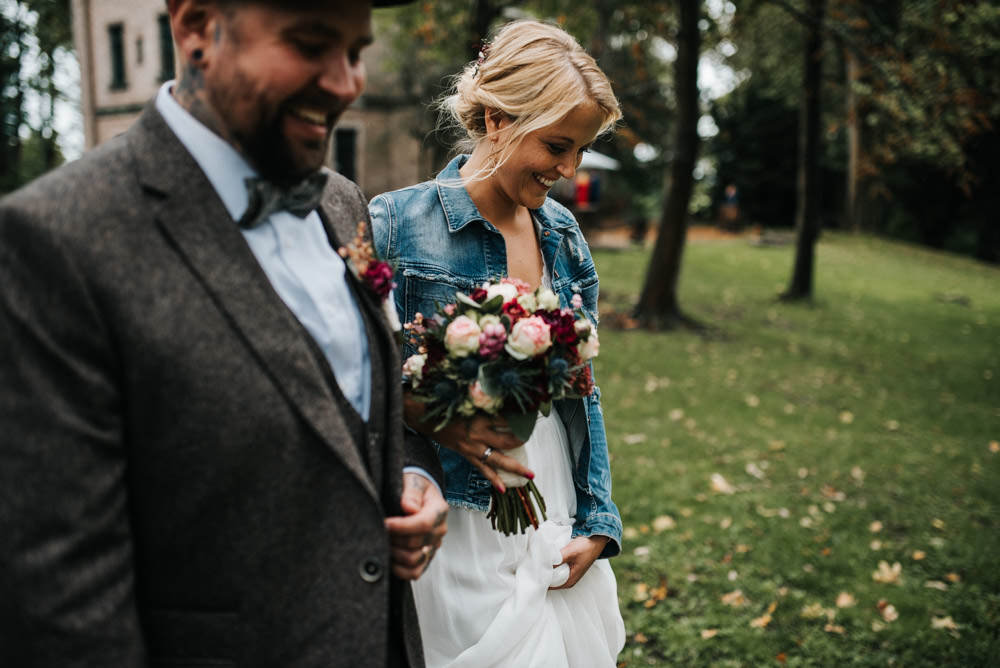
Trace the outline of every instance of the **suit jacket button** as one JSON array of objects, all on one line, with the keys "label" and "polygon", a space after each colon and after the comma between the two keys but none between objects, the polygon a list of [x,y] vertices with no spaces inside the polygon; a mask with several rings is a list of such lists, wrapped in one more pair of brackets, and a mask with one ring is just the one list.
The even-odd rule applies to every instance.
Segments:
[{"label": "suit jacket button", "polygon": [[380,580],[383,575],[383,568],[380,562],[374,558],[368,558],[361,563],[359,568],[360,576],[365,582],[374,583]]}]

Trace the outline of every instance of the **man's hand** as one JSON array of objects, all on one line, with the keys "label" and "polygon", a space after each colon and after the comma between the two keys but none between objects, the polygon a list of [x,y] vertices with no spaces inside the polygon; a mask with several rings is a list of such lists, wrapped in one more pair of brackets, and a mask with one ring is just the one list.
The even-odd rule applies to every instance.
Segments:
[{"label": "man's hand", "polygon": [[563,563],[570,567],[570,575],[565,583],[551,589],[566,589],[575,585],[597,559],[610,539],[606,536],[595,535],[587,537],[583,536],[572,539],[561,551]]},{"label": "man's hand", "polygon": [[401,579],[415,580],[424,572],[440,545],[447,530],[446,521],[448,506],[437,487],[423,475],[416,473],[404,473],[401,506],[405,516],[386,518],[385,525],[390,536],[393,574]]},{"label": "man's hand", "polygon": [[425,405],[405,395],[405,420],[410,427],[446,447],[459,453],[487,478],[501,493],[506,490],[496,470],[504,470],[531,479],[535,478],[533,472],[520,462],[506,455],[502,451],[520,447],[524,443],[514,435],[502,417],[492,418],[482,414],[453,421],[439,431],[434,431],[432,425],[421,420]]}]

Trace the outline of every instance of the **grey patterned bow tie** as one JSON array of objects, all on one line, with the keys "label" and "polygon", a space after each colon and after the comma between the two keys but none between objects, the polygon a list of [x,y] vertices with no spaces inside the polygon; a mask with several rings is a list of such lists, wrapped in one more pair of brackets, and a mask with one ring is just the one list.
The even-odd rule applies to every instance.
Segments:
[{"label": "grey patterned bow tie", "polygon": [[281,211],[287,211],[298,217],[303,218],[319,206],[328,177],[326,173],[318,171],[288,189],[283,189],[265,180],[258,178],[246,178],[245,182],[249,197],[248,208],[237,223],[245,229],[252,229],[268,218],[271,214]]}]

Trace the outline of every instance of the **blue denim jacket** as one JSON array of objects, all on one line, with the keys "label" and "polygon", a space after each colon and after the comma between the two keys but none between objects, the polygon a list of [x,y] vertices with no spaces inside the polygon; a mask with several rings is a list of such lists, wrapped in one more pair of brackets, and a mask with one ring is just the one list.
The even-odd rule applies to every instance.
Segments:
[{"label": "blue denim jacket", "polygon": [[[404,323],[412,320],[416,312],[433,313],[436,302],[443,305],[454,301],[456,289],[467,292],[487,281],[494,281],[507,275],[506,245],[501,233],[481,215],[460,181],[459,169],[468,156],[457,156],[434,180],[377,196],[369,204],[377,254],[396,266],[396,306]],[[556,401],[555,407],[566,428],[575,463],[574,478],[577,501],[577,514],[573,530],[573,536],[605,535],[611,538],[601,556],[614,556],[620,552],[622,524],[619,512],[612,500],[609,458],[599,391],[585,398]],[[533,212],[541,227],[541,251],[551,276],[552,288],[566,307],[575,293],[582,295],[584,312],[597,324],[598,277],[589,249],[572,214],[552,199],[547,199],[541,208]],[[446,480],[445,497],[451,505],[486,511],[490,501],[490,483],[459,454],[438,445]],[[404,358],[415,351],[405,350]]]}]

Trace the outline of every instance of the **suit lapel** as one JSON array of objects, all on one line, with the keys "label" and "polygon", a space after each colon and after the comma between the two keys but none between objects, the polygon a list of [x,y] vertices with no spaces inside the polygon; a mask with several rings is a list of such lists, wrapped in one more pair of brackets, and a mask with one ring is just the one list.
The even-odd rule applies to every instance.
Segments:
[{"label": "suit lapel", "polygon": [[156,196],[151,209],[153,217],[261,365],[301,416],[341,459],[374,498],[378,496],[357,448],[350,438],[319,364],[294,316],[273,289],[235,224],[200,168],[151,104],[128,135],[139,179],[147,191]]}]

